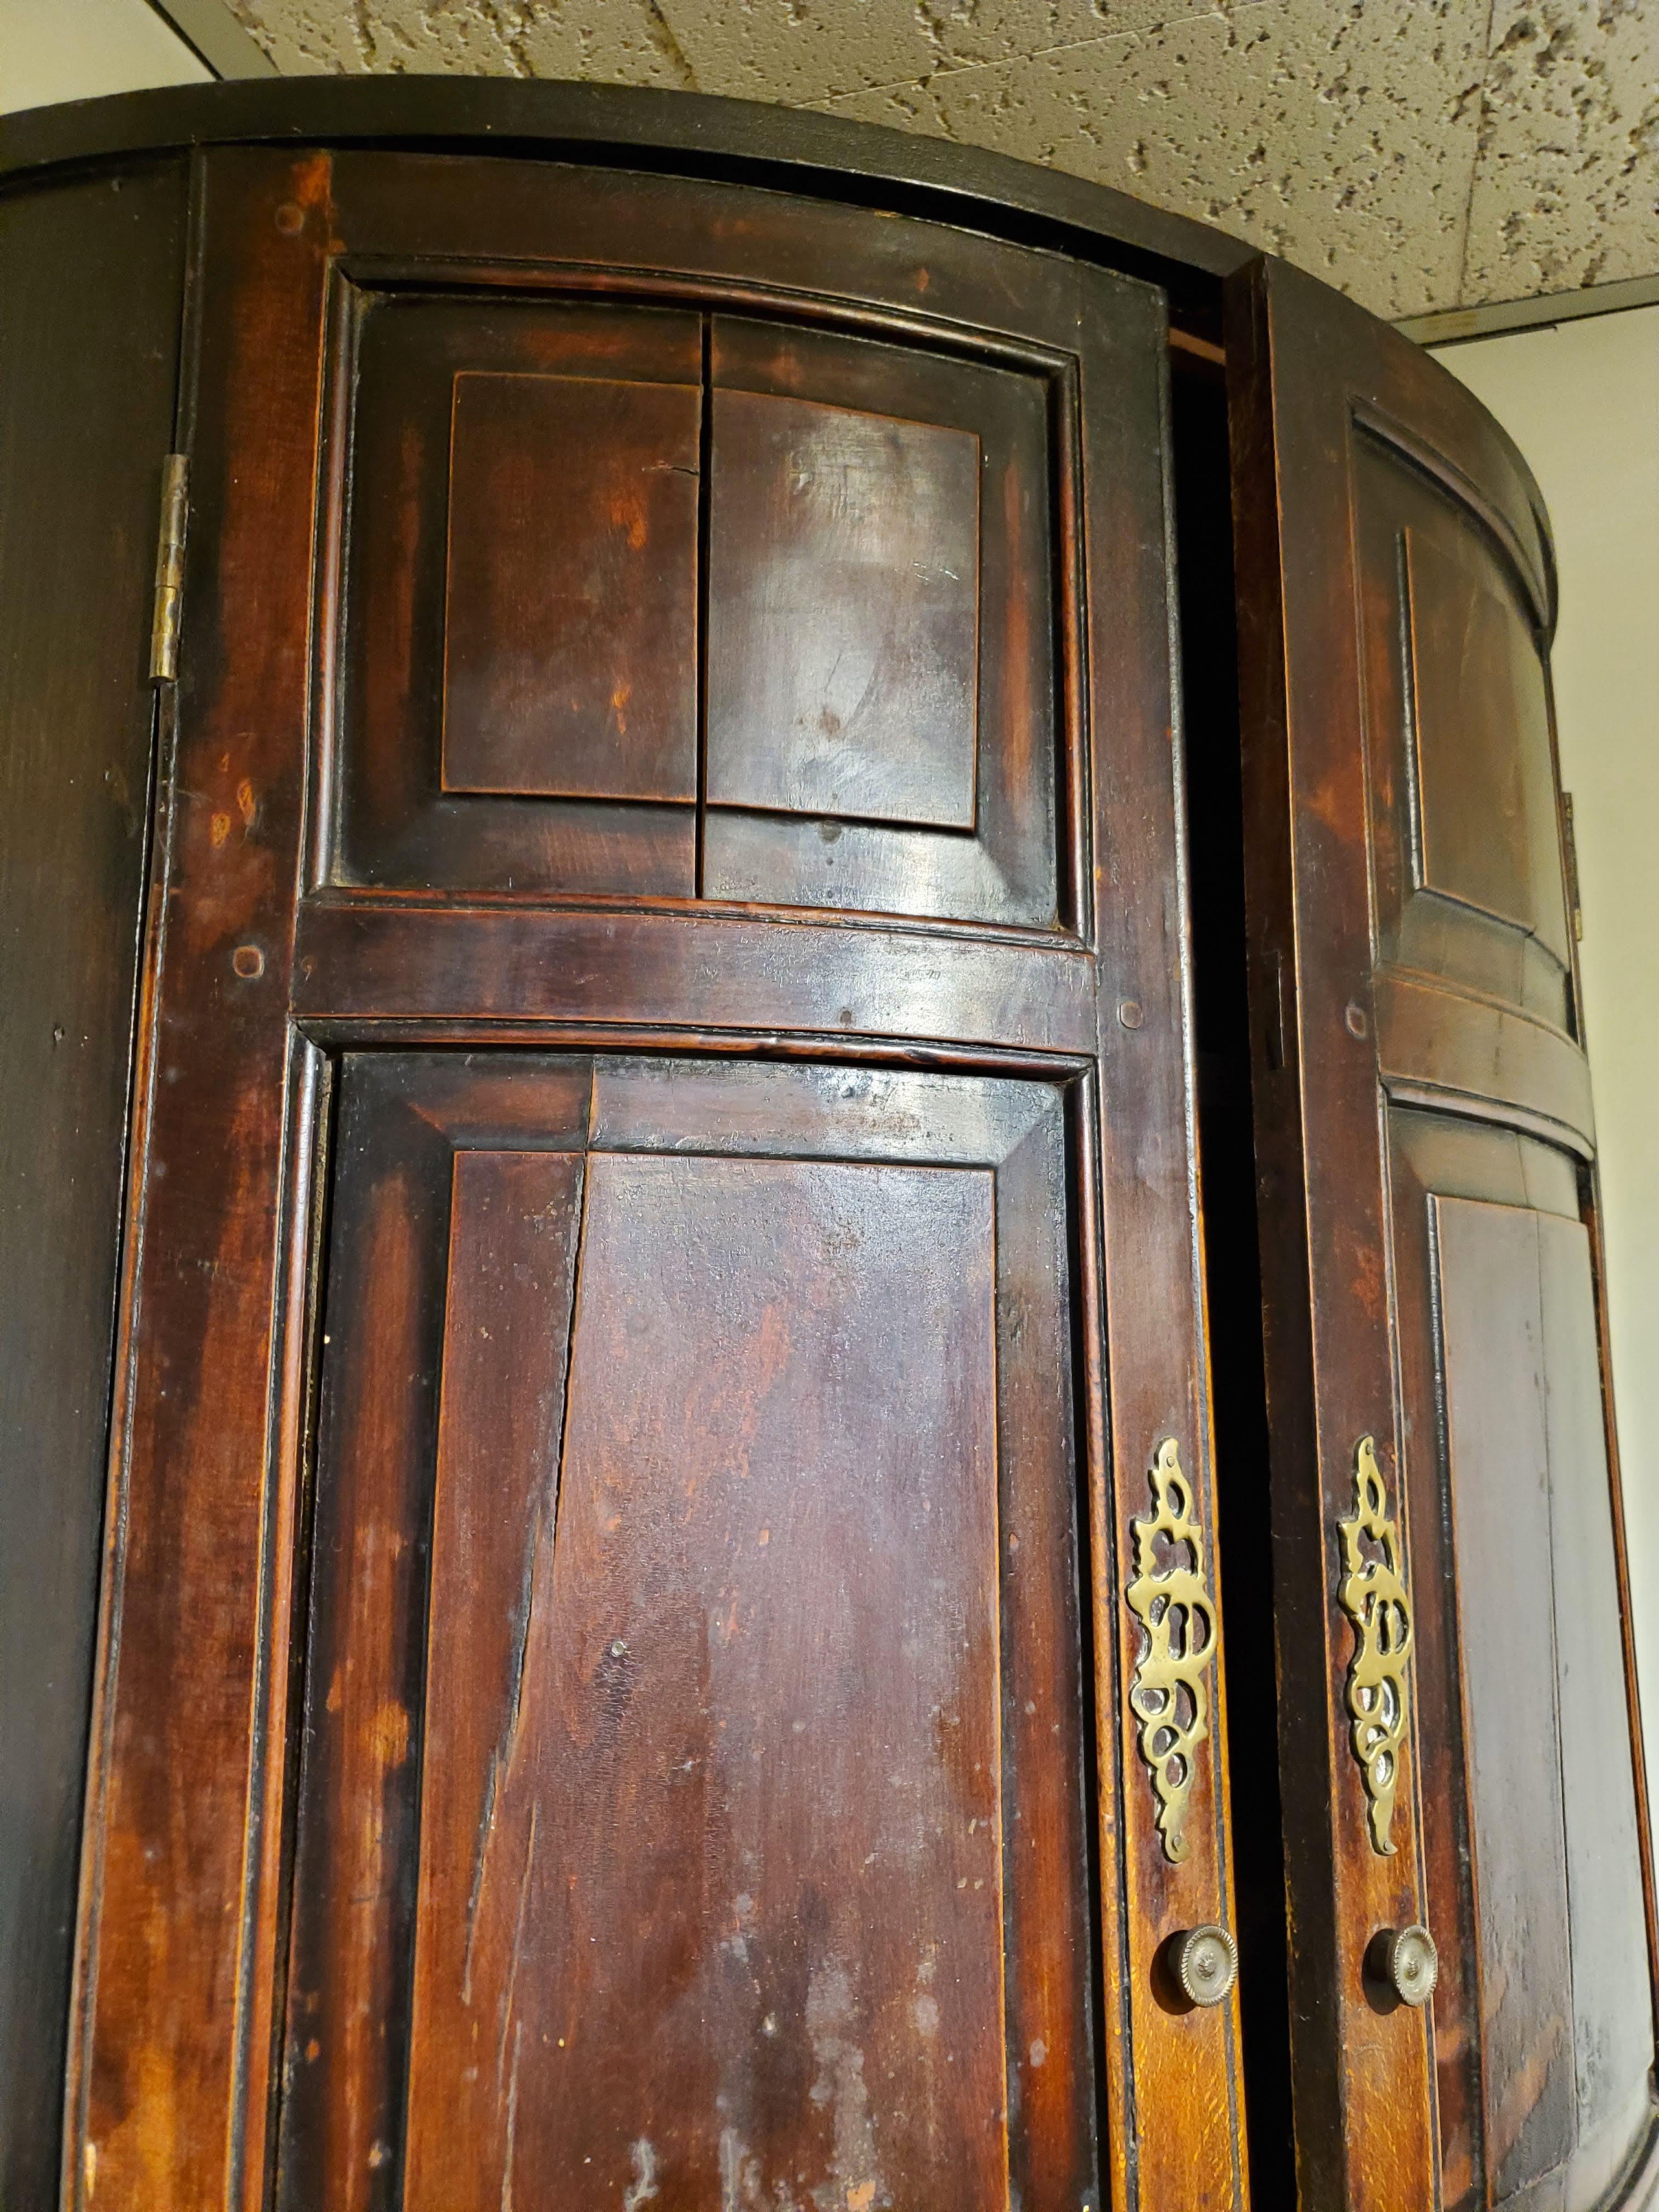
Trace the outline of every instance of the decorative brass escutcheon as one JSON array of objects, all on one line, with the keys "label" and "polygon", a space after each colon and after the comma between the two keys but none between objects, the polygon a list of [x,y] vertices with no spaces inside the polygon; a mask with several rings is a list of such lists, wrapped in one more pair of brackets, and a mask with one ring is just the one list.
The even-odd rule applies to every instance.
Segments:
[{"label": "decorative brass escutcheon", "polygon": [[1367,1793],[1372,1847],[1382,1856],[1395,1853],[1391,1823],[1409,1717],[1407,1668],[1413,1641],[1412,1609],[1403,1577],[1397,1528],[1389,1514],[1386,1486],[1376,1458],[1373,1437],[1367,1435],[1356,1446],[1355,1505],[1352,1517],[1338,1520],[1344,1575],[1339,1589],[1340,1600],[1355,1631],[1356,1644],[1348,1674],[1346,1702],[1351,1722],[1351,1740]]},{"label": "decorative brass escutcheon", "polygon": [[[1181,1467],[1176,1440],[1170,1437],[1158,1445],[1151,1470],[1154,1510],[1132,1520],[1136,1574],[1126,1589],[1127,1601],[1146,1631],[1146,1642],[1135,1670],[1128,1701],[1139,1725],[1139,1747],[1149,1768],[1158,1805],[1157,1824],[1168,1860],[1179,1863],[1188,1853],[1183,1823],[1194,1778],[1194,1753],[1207,1736],[1208,1669],[1217,1645],[1217,1620],[1206,1579],[1202,1533],[1194,1516],[1191,1488]],[[1168,1546],[1163,1564],[1159,1565],[1159,1539]]]}]

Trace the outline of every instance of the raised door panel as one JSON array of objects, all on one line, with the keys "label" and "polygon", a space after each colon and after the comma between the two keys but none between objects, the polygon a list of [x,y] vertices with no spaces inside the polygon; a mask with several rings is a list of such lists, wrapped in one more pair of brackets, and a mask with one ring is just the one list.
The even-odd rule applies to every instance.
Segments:
[{"label": "raised door panel", "polygon": [[331,1252],[281,2189],[283,2203],[458,2208],[515,2201],[850,2208],[1097,2204],[1093,1954],[1085,1874],[1079,1577],[1060,1101],[1041,1086],[900,1078],[878,1112],[836,1111],[837,1081],[810,1072],[622,1062],[409,1060],[349,1065]]},{"label": "raised door panel", "polygon": [[718,582],[711,641],[709,797],[717,805],[971,830],[975,817],[980,449],[975,433],[776,394],[722,391],[714,397],[712,567]]},{"label": "raised door panel", "polygon": [[530,298],[501,301],[347,288],[335,332],[345,392],[331,432],[341,463],[339,635],[326,640],[335,792],[328,872],[341,884],[423,890],[536,890],[690,896],[694,888],[698,757],[699,456],[702,401],[701,319],[644,305],[597,307]]},{"label": "raised door panel", "polygon": [[1054,925],[1060,905],[1057,806],[1062,747],[1055,594],[1066,554],[1056,544],[1051,416],[1066,387],[1050,374],[797,328],[716,317],[712,330],[708,803],[702,886],[710,896]]},{"label": "raised door panel", "polygon": [[697,491],[701,391],[686,384],[623,383],[606,377],[459,373],[453,384],[446,588],[442,780],[445,791],[690,804],[697,781]]},{"label": "raised door panel", "polygon": [[1376,894],[1377,1017],[1382,1066],[1396,1096],[1452,1097],[1477,1112],[1526,1115],[1529,1126],[1588,1150],[1593,1129],[1584,1060],[1577,1042],[1564,859],[1557,797],[1540,586],[1474,489],[1450,470],[1425,467],[1423,450],[1398,424],[1359,414],[1351,430],[1361,624],[1370,860]]},{"label": "raised door panel", "polygon": [[[1160,360],[1148,295],[1059,258],[915,223],[876,238],[833,208],[786,219],[755,195],[731,223],[732,195],[633,179],[588,191],[577,173],[515,172],[495,198],[465,191],[445,164],[340,162],[325,434],[329,471],[318,643],[319,767],[326,793],[312,875],[331,891],[721,901],[1089,933],[1083,473],[1104,465],[1109,409],[1155,419]],[[1157,541],[1160,526],[1115,475],[1097,502],[1126,542]],[[1122,556],[1102,544],[1093,588],[1107,594]],[[799,232],[821,249],[803,273]]]},{"label": "raised door panel", "polygon": [[1414,1586],[1417,1590],[1419,1741],[1435,1801],[1425,1822],[1430,1918],[1439,1936],[1442,1972],[1434,2007],[1447,2205],[1559,2204],[1574,2212],[1600,2203],[1651,2129],[1652,2027],[1637,1804],[1625,1705],[1613,1523],[1589,1255],[1572,1164],[1533,1139],[1401,1113],[1390,1121]]}]

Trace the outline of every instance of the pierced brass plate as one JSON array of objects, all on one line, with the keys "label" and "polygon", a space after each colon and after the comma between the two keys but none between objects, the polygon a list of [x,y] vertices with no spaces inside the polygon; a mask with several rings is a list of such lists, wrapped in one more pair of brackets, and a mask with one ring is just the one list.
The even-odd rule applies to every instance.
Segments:
[{"label": "pierced brass plate", "polygon": [[1182,1468],[1176,1440],[1168,1437],[1158,1446],[1152,1468],[1153,1512],[1132,1519],[1135,1573],[1126,1591],[1127,1601],[1146,1631],[1146,1642],[1136,1668],[1129,1702],[1139,1726],[1139,1747],[1150,1770],[1158,1807],[1157,1823],[1167,1859],[1178,1863],[1188,1854],[1184,1822],[1195,1773],[1194,1753],[1208,1736],[1208,1669],[1218,1644],[1217,1618],[1206,1579],[1202,1532],[1194,1516],[1192,1491]]},{"label": "pierced brass plate", "polygon": [[1338,1595],[1355,1632],[1356,1644],[1347,1677],[1346,1702],[1351,1722],[1351,1741],[1364,1780],[1373,1847],[1382,1856],[1395,1852],[1390,1830],[1408,1723],[1408,1664],[1413,1641],[1412,1607],[1402,1575],[1397,1528],[1389,1514],[1386,1486],[1376,1458],[1373,1437],[1365,1436],[1356,1447],[1356,1499],[1352,1516],[1338,1521],[1344,1572]]}]

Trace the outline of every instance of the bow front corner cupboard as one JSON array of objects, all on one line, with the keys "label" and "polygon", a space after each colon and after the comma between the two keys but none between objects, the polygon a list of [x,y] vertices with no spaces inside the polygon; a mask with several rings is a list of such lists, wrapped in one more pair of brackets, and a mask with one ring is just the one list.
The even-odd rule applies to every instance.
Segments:
[{"label": "bow front corner cupboard", "polygon": [[1452,378],[1350,301],[1231,240],[1054,173],[814,117],[592,87],[396,80],[210,87],[10,118],[0,130],[0,2203],[76,2212],[1593,2212],[1659,2192],[1649,1850],[1601,1297],[1595,1147],[1547,668],[1555,587],[1546,518],[1521,457]]}]

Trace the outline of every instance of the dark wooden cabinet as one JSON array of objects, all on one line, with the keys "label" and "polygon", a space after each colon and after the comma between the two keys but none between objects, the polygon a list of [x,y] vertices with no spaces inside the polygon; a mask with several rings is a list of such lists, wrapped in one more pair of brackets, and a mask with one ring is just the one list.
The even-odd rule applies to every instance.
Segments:
[{"label": "dark wooden cabinet", "polygon": [[[21,2206],[1099,2212],[1636,2205],[1654,2186],[1652,1907],[1597,1272],[1594,1156],[1547,686],[1553,586],[1542,513],[1519,458],[1440,370],[1311,280],[1125,200],[987,158],[720,104],[564,88],[378,83],[161,94],[7,124],[0,385],[44,431],[0,522],[0,562],[21,575],[65,507],[94,499],[104,561],[45,592],[0,703],[9,762],[58,714],[61,780],[31,768],[0,840],[16,1019],[39,1024],[46,967],[82,945],[98,1104],[73,1157],[43,1121],[4,1200],[52,1292],[45,1392],[32,1313],[6,1293],[0,1364],[21,1442],[0,1477],[0,1627],[21,1656],[0,1747],[22,1845],[0,1844],[0,2197]],[[154,805],[143,804],[148,511],[168,451],[190,467],[179,662],[155,683]],[[94,307],[105,232],[64,197],[124,189],[144,248]],[[97,834],[94,766],[135,749],[130,854]],[[37,368],[102,343],[80,441]],[[57,689],[72,626],[109,638],[106,694]],[[61,815],[65,932],[23,863]],[[154,329],[149,384],[123,373],[115,325]]]}]

